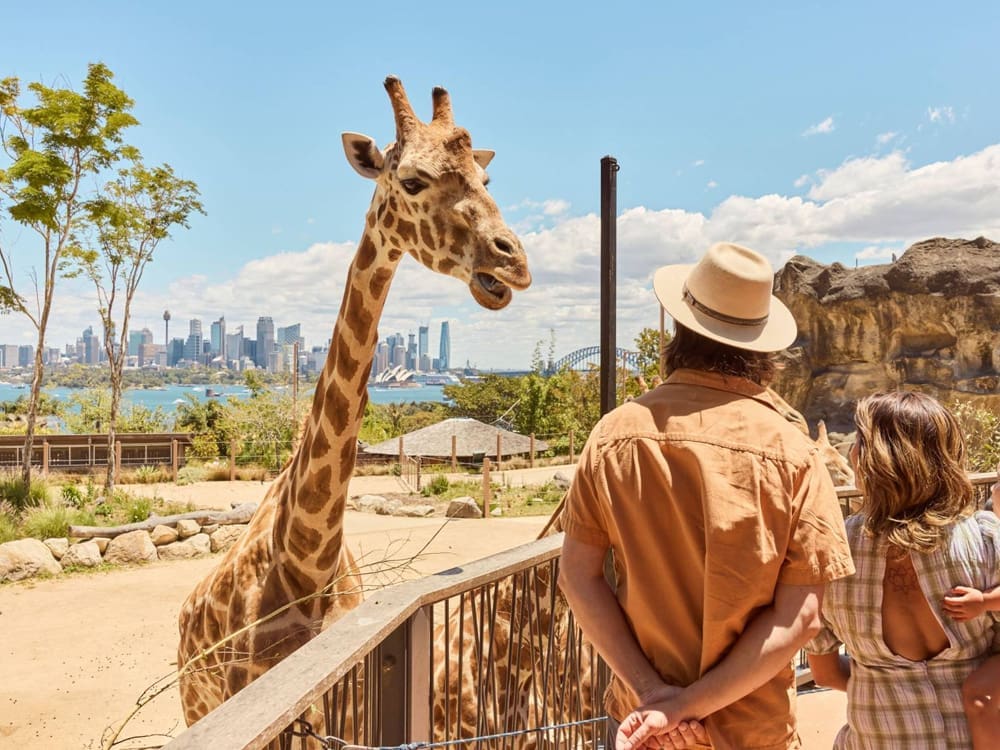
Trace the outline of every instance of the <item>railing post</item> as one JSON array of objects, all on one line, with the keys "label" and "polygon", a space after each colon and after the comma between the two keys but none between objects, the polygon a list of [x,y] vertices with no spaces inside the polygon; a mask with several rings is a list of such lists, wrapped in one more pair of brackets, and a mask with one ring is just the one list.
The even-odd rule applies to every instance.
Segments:
[{"label": "railing post", "polygon": [[497,470],[500,471],[502,466],[502,434],[498,431],[497,436],[496,454]]},{"label": "railing post", "polygon": [[178,475],[179,456],[178,441],[175,439],[171,439],[171,469],[172,481],[176,482]]},{"label": "railing post", "polygon": [[404,443],[403,436],[399,436],[398,441],[398,455],[400,471],[400,476],[404,475],[405,464],[404,461],[405,457],[404,448]]},{"label": "railing post", "polygon": [[421,488],[421,472],[422,458],[419,456],[417,456],[416,461],[416,491],[419,492]]},{"label": "railing post", "polygon": [[529,467],[534,469],[535,465],[535,434],[533,431],[530,435],[530,452]]},{"label": "railing post", "polygon": [[483,517],[488,519],[490,514],[491,498],[490,467],[490,459],[484,456],[482,467],[483,511]]},{"label": "railing post", "polygon": [[417,739],[431,737],[431,687],[432,662],[431,641],[431,604],[416,610],[409,622],[408,647],[409,695],[408,700],[409,716],[407,732],[402,742],[408,742]]},{"label": "railing post", "polygon": [[47,476],[49,471],[50,455],[50,446],[48,440],[42,440],[42,472],[43,476]]},{"label": "railing post", "polygon": [[234,481],[236,476],[236,442],[235,438],[230,439],[229,454],[229,475],[230,481]]},{"label": "railing post", "polygon": [[574,445],[574,433],[572,430],[569,434],[569,464],[575,464]]},{"label": "railing post", "polygon": [[453,434],[451,437],[451,457],[452,471],[457,473],[457,436]]},{"label": "railing post", "polygon": [[[384,639],[377,649],[379,673],[374,681],[380,705],[384,707],[405,707],[407,698],[406,671],[407,624],[405,621]],[[374,739],[375,745],[390,746],[404,745],[407,741],[406,732],[407,717],[405,710],[384,710],[379,713],[381,723],[376,727],[377,735]]]}]

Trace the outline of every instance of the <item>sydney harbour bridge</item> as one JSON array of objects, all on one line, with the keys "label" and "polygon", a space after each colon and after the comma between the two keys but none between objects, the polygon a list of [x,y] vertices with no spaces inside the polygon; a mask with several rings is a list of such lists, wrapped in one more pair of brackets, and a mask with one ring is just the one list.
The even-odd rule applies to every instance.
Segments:
[{"label": "sydney harbour bridge", "polygon": [[[601,348],[597,346],[589,346],[572,352],[549,364],[546,369],[546,374],[551,374],[557,372],[565,367],[572,369],[596,369],[600,367]],[[640,366],[640,352],[616,348],[615,353],[615,358],[619,367],[624,367],[631,371],[638,371]]]}]

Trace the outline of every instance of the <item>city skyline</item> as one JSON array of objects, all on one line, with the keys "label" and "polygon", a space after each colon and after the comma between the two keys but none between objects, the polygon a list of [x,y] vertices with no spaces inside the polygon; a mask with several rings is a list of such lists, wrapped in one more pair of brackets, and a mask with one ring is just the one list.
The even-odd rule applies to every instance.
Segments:
[{"label": "city skyline", "polygon": [[[499,7],[444,2],[433,9],[399,6],[380,26],[377,54],[366,34],[343,34],[331,45],[328,30],[370,26],[367,7],[306,3],[280,10],[251,2],[239,12],[181,0],[167,7],[115,3],[107,13],[63,0],[44,5],[14,4],[4,17],[12,29],[46,28],[46,45],[29,33],[8,35],[1,75],[78,89],[88,62],[104,61],[134,104],[140,125],[128,135],[151,165],[167,161],[181,177],[197,182],[206,212],[160,245],[136,296],[134,326],[160,332],[165,308],[180,320],[220,318],[253,326],[258,310],[299,323],[307,341],[323,342],[330,336],[373,190],[345,161],[340,133],[368,133],[382,149],[394,139],[394,125],[382,81],[390,72],[402,78],[417,116],[429,118],[431,87],[443,84],[451,93],[456,122],[470,131],[475,147],[495,150],[488,189],[525,246],[534,283],[500,312],[479,308],[462,282],[431,273],[407,255],[400,264],[378,328],[409,333],[415,321],[450,320],[454,358],[484,368],[527,367],[536,344],[555,334],[557,356],[599,343],[599,161],[604,154],[618,158],[617,346],[630,349],[640,329],[659,325],[650,277],[658,265],[693,262],[715,240],[735,241],[759,250],[777,267],[795,253],[848,266],[881,263],[928,236],[1000,238],[1000,101],[990,93],[1000,73],[1000,58],[994,52],[1000,5],[974,2],[958,12],[940,2],[740,5],[621,3],[612,15],[590,6],[512,2]],[[47,345],[63,346],[97,316],[93,288],[83,279],[59,279]],[[3,214],[0,241],[13,250],[16,274],[29,290],[34,237]],[[0,341],[35,342],[25,318],[0,316]],[[261,120],[275,123],[283,137],[262,139]],[[490,42],[506,51],[502,59],[481,52]],[[415,55],[413,39],[431,40]],[[176,39],[185,38],[185,55],[177,55]]]}]

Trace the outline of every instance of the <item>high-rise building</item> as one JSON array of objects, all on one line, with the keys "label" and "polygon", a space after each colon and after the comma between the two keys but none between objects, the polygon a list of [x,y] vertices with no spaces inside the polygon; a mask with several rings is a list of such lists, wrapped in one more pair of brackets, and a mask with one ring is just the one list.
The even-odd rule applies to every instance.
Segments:
[{"label": "high-rise building", "polygon": [[255,363],[261,368],[268,369],[270,353],[273,351],[275,343],[275,330],[273,321],[271,317],[261,316],[257,322],[257,339]]},{"label": "high-rise building", "polygon": [[203,338],[202,333],[202,324],[200,319],[191,319],[189,325],[189,336],[184,344],[183,353],[183,358],[191,363],[202,363]]},{"label": "high-rise building", "polygon": [[175,338],[170,341],[170,345],[167,354],[167,362],[168,366],[175,366],[180,360],[184,358],[185,340],[181,338]]},{"label": "high-rise building", "polygon": [[34,347],[31,345],[21,345],[18,349],[18,363],[20,367],[29,368],[33,368],[34,364]]},{"label": "high-rise building", "polygon": [[304,349],[304,341],[301,335],[301,324],[295,324],[290,326],[278,328],[276,335],[276,343],[279,345],[292,345],[297,342],[300,344],[300,349]]},{"label": "high-rise building", "polygon": [[226,325],[224,316],[222,316],[217,321],[213,321],[211,325],[211,354],[214,356],[220,356],[225,364],[227,357]]},{"label": "high-rise building", "polygon": [[153,343],[153,333],[148,328],[144,328],[140,331],[129,331],[127,356],[138,356],[140,346],[144,344],[149,344]]},{"label": "high-rise building", "polygon": [[418,329],[418,364],[417,369],[425,371],[430,368],[423,364],[426,357],[429,363],[429,326],[421,325]]},{"label": "high-rise building", "polygon": [[448,321],[442,321],[441,326],[440,333],[438,370],[447,371],[451,367],[450,352],[450,327]]},{"label": "high-rise building", "polygon": [[406,365],[408,369],[416,370],[418,366],[418,360],[416,339],[416,335],[410,332],[407,350],[407,360]]},{"label": "high-rise building", "polygon": [[238,360],[243,356],[244,350],[244,344],[243,327],[242,325],[237,328],[235,332],[231,334],[226,334],[225,338],[226,342],[226,355],[229,360]]},{"label": "high-rise building", "polygon": [[0,346],[0,368],[7,369],[12,369],[18,366],[18,344],[5,344]]},{"label": "high-rise building", "polygon": [[90,365],[97,365],[100,361],[100,342],[98,337],[94,335],[92,326],[88,326],[83,332],[82,336],[83,348],[83,363]]}]

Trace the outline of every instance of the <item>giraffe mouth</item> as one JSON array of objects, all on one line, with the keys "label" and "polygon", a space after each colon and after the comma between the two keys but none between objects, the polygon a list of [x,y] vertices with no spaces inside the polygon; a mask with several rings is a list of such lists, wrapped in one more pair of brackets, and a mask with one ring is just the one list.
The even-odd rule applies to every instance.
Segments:
[{"label": "giraffe mouth", "polygon": [[499,309],[506,306],[510,302],[512,295],[511,288],[491,274],[482,272],[476,272],[473,277],[473,282],[470,286],[474,297],[483,306],[492,309]]}]

